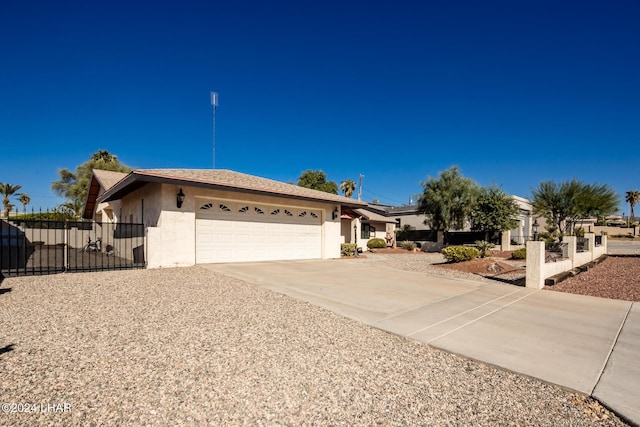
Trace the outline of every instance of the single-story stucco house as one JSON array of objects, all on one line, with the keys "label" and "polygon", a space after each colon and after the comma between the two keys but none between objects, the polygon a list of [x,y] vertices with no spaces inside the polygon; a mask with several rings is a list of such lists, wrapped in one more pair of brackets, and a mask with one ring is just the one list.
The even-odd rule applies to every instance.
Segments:
[{"label": "single-story stucco house", "polygon": [[340,196],[229,170],[213,169],[146,169],[123,173],[94,170],[83,217],[97,221],[144,224],[146,232],[146,259],[148,267],[186,266],[204,263],[239,262],[278,260],[340,258],[340,244],[346,240],[341,234],[341,217],[343,209],[363,208],[367,204]]},{"label": "single-story stucco house", "polygon": [[341,218],[342,219],[341,234],[345,243],[356,243],[359,248],[366,250],[368,241],[374,238],[390,239],[389,244],[393,246],[395,238],[396,220],[379,214],[365,206],[360,208],[343,207]]}]

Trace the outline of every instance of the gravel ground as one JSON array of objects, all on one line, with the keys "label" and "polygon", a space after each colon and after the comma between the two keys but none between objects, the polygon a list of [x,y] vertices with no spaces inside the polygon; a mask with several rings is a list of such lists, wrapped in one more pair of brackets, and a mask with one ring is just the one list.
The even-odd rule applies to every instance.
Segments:
[{"label": "gravel ground", "polygon": [[447,262],[441,253],[427,252],[405,253],[373,253],[367,252],[364,257],[360,258],[361,262],[372,262],[377,266],[381,266],[408,271],[419,272],[423,272],[436,277],[446,277],[471,280],[494,283],[494,282],[482,276],[475,274],[462,271],[447,269],[437,265]]},{"label": "gravel ground", "polygon": [[548,290],[573,293],[594,296],[631,301],[640,302],[640,257],[612,257],[610,256],[590,270],[583,272],[556,285],[544,287]]},{"label": "gravel ground", "polygon": [[[610,256],[604,261],[589,270],[553,286],[548,286],[543,289],[548,290],[615,299],[640,302],[640,256]],[[442,277],[449,277],[489,282],[496,280],[503,282],[507,281],[520,286],[525,286],[525,280],[524,260],[499,260],[502,262],[521,269],[510,272],[501,273],[491,279],[489,275],[485,276],[451,269],[436,265],[445,262],[444,257],[439,253],[393,254],[373,254],[367,253],[367,261],[393,268],[421,272]]]},{"label": "gravel ground", "polygon": [[346,319],[314,306],[198,267],[68,274],[4,279],[0,296],[0,394],[2,402],[37,403],[36,413],[0,413],[0,425],[426,425],[620,426],[625,424],[593,400],[542,382],[465,359]]}]

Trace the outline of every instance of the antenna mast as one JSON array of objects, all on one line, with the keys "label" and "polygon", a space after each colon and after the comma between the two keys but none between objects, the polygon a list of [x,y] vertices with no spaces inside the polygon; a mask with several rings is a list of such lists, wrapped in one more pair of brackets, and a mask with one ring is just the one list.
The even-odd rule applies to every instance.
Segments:
[{"label": "antenna mast", "polygon": [[212,117],[212,136],[213,158],[213,170],[216,166],[216,112],[218,104],[218,92],[211,92]]},{"label": "antenna mast", "polygon": [[365,175],[361,174],[359,176],[359,188],[358,197],[358,201],[361,201],[362,199],[362,180],[364,176]]}]

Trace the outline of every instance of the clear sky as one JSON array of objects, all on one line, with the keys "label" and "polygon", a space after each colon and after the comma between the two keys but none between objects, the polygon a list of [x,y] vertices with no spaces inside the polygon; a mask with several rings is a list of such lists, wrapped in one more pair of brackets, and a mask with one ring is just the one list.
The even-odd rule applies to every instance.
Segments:
[{"label": "clear sky", "polygon": [[623,197],[625,191],[640,188],[640,4],[637,0],[561,1],[299,1],[28,1],[8,0],[0,8],[0,182],[20,184],[36,208],[49,208],[61,202],[49,189],[60,168],[74,169],[99,149],[106,149],[132,168],[212,168],[212,111],[209,92],[218,91],[216,166],[292,183],[306,169],[321,169],[335,182],[364,175],[363,200],[402,205],[422,190],[420,183],[454,164],[481,185],[498,184],[511,194],[527,197],[540,181],[573,179],[610,185]]}]

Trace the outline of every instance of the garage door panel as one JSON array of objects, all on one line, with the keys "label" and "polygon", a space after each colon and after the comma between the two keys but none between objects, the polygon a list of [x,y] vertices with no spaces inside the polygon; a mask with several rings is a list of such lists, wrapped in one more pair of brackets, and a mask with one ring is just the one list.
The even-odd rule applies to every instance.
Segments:
[{"label": "garage door panel", "polygon": [[215,201],[207,201],[200,204],[208,208],[198,210],[196,222],[196,263],[233,262],[297,259],[308,259],[321,258],[322,250],[321,225],[320,212],[312,209],[294,208],[248,204],[243,202]]}]

